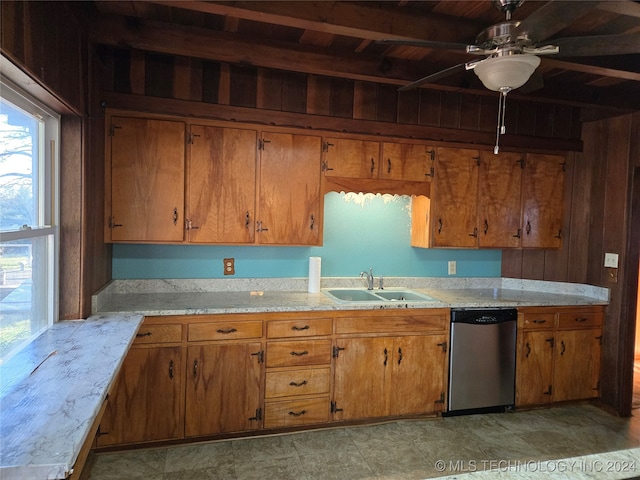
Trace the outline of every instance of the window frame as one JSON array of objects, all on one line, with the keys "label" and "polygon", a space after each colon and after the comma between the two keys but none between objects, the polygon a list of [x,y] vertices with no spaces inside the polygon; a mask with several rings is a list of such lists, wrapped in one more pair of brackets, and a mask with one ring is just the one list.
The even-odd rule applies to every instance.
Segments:
[{"label": "window frame", "polygon": [[16,344],[0,361],[4,363],[40,334],[59,320],[59,298],[60,216],[60,140],[61,116],[3,75],[0,75],[0,97],[41,121],[38,136],[38,158],[37,186],[33,189],[38,198],[36,207],[37,225],[30,225],[14,230],[0,231],[0,242],[6,242],[42,238],[47,242],[46,283],[47,283],[46,302],[47,323],[40,329],[32,333],[29,339]]}]

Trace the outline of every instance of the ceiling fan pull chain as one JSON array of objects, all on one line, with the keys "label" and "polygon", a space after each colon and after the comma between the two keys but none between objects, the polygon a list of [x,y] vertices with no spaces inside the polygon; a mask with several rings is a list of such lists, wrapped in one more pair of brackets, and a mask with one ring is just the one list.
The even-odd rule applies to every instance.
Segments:
[{"label": "ceiling fan pull chain", "polygon": [[494,149],[494,154],[498,155],[499,151],[499,143],[500,135],[506,132],[505,122],[506,100],[507,95],[511,89],[510,87],[501,87],[499,97],[498,120],[496,139],[496,143]]}]

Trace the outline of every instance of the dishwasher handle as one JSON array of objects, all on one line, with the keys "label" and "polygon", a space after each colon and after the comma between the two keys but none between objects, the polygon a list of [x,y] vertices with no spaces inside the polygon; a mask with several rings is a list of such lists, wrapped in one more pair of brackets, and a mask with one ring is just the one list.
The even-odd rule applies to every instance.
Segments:
[{"label": "dishwasher handle", "polygon": [[485,309],[477,310],[455,309],[451,309],[451,323],[461,323],[479,325],[488,325],[508,322],[517,321],[517,309]]}]

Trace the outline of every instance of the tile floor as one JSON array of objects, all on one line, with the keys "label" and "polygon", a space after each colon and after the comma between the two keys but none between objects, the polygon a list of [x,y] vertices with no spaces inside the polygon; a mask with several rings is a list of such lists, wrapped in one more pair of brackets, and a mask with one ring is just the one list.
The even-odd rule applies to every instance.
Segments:
[{"label": "tile floor", "polygon": [[[113,480],[136,479],[157,480],[270,479],[275,480],[366,479],[413,480],[446,476],[493,467],[508,471],[501,465],[528,465],[527,471],[536,471],[537,462],[640,447],[640,415],[628,418],[618,418],[590,404],[584,404],[510,413],[475,415],[418,420],[402,420],[368,426],[344,427],[271,436],[229,440],[163,448],[97,454],[92,464],[90,480]],[[640,449],[629,452],[632,459],[639,456],[637,464],[627,465],[628,474],[607,478],[632,478],[640,475]],[[583,462],[575,467],[587,471],[586,476],[563,473],[562,478],[605,478],[588,468],[594,464]],[[547,474],[540,477],[535,475],[516,478],[553,478]],[[499,478],[514,478],[502,474]]]}]

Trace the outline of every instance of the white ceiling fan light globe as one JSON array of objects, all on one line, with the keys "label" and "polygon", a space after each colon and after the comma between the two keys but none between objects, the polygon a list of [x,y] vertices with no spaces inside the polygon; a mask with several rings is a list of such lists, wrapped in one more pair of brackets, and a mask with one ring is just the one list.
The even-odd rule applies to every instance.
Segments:
[{"label": "white ceiling fan light globe", "polygon": [[517,89],[526,83],[540,63],[540,59],[538,56],[529,54],[518,54],[516,55],[510,55],[491,57],[484,60],[475,65],[474,71],[487,89],[495,91],[500,91],[506,87],[510,90]]}]

